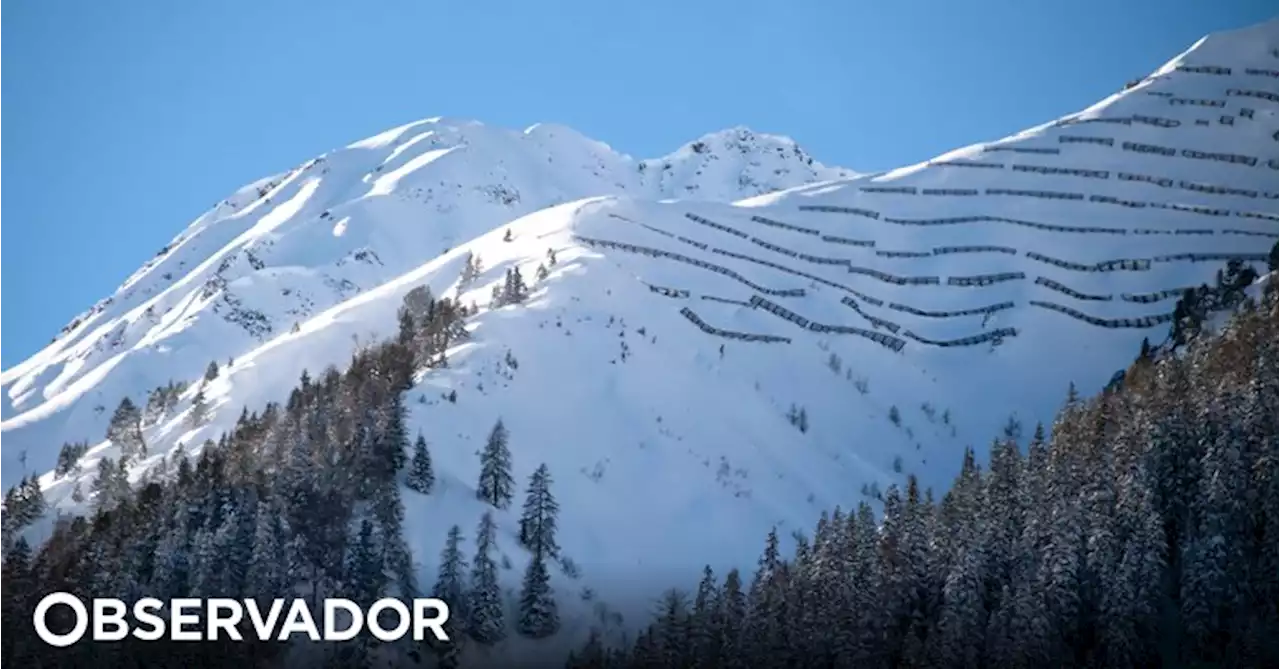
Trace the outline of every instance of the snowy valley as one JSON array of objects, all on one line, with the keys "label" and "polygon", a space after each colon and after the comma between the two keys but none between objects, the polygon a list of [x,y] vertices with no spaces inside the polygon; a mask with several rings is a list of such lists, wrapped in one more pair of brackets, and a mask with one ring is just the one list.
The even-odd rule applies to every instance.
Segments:
[{"label": "snowy valley", "polygon": [[[560,509],[558,544],[572,567],[552,570],[568,645],[578,644],[592,626],[623,628],[647,622],[637,606],[667,586],[689,587],[704,563],[720,572],[754,563],[764,535],[775,526],[786,543],[825,510],[851,507],[911,473],[934,490],[946,489],[967,445],[982,452],[1012,419],[1026,430],[1052,419],[1070,387],[1093,394],[1133,360],[1143,341],[1162,342],[1182,291],[1209,282],[1229,260],[1263,268],[1277,239],[1277,24],[1272,23],[1206,37],[1150,75],[1090,107],[1010,136],[967,146],[915,165],[869,175],[822,165],[788,139],[737,128],[706,136],[661,159],[635,160],[567,128],[541,124],[519,133],[454,119],[431,119],[402,126],[244,187],[196,220],[114,293],[67,326],[47,348],[2,374],[4,486],[36,474],[50,510],[27,531],[34,541],[48,535],[57,514],[87,510],[100,461],[121,457],[121,445],[104,437],[123,397],[142,408],[154,388],[182,383],[141,425],[146,454],[129,459],[133,483],[170,471],[175,452],[193,453],[233,428],[239,416],[287,400],[301,376],[349,366],[356,352],[397,335],[399,309],[418,287],[468,308],[465,330],[437,363],[419,369],[406,396],[408,437],[424,435],[437,480],[430,494],[404,490],[405,536],[419,583],[433,582],[447,532],[455,523],[470,535],[488,506],[477,497],[478,453],[498,419],[508,428],[518,500],[534,469],[546,464]],[[517,591],[528,554],[516,540],[519,508],[494,513],[504,586]],[[62,444],[87,442],[74,468],[55,472]],[[526,288],[509,301],[492,299],[516,272]]]}]

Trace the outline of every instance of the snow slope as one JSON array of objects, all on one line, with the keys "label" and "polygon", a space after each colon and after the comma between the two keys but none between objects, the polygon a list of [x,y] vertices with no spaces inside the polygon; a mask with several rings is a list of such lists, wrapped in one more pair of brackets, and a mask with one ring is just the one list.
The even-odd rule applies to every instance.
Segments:
[{"label": "snow slope", "polygon": [[[708,136],[659,161],[636,162],[563,127],[543,126],[512,134],[468,122],[434,119],[398,128],[244,189],[192,224],[159,256],[45,350],[4,374],[4,484],[18,480],[21,451],[30,470],[48,471],[63,440],[90,439],[95,444],[83,461],[83,486],[98,459],[117,450],[101,439],[109,413],[127,392],[136,402],[168,379],[196,380],[210,359],[235,361],[205,391],[217,408],[210,425],[188,432],[181,410],[145,433],[153,453],[217,436],[242,410],[283,398],[303,371],[347,363],[355,346],[394,334],[402,295],[419,284],[451,297],[468,252],[483,258],[485,274],[458,297],[481,304],[470,341],[449,353],[450,368],[427,372],[410,396],[412,428],[426,433],[443,484],[430,498],[407,493],[409,539],[424,575],[431,575],[448,525],[472,530],[482,510],[473,493],[478,449],[498,416],[511,428],[516,477],[523,482],[540,462],[550,465],[562,511],[560,544],[582,569],[581,583],[557,574],[557,592],[583,607],[568,628],[581,632],[595,614],[576,591],[588,585],[635,623],[639,594],[696,577],[698,566],[750,566],[769,527],[807,528],[821,510],[858,502],[865,484],[883,486],[913,472],[934,488],[947,484],[967,443],[982,448],[1013,413],[1026,424],[1051,419],[1071,381],[1090,394],[1131,361],[1143,337],[1162,339],[1179,289],[1205,282],[1232,256],[1261,262],[1277,237],[1277,23],[1210,35],[1134,86],[1079,112],[999,140],[965,147],[921,164],[873,175],[850,175],[815,164],[789,141],[737,129]],[[534,288],[527,304],[486,309],[491,288],[515,265]],[[515,588],[521,572],[512,516],[503,515],[501,548],[517,562],[505,578]],[[48,500],[67,509],[76,479],[42,477]],[[802,434],[785,416],[792,405],[804,408],[810,428]],[[558,259],[545,280],[532,279],[551,249]],[[502,362],[508,349],[520,363],[514,370]],[[765,336],[751,342],[724,331]]]}]

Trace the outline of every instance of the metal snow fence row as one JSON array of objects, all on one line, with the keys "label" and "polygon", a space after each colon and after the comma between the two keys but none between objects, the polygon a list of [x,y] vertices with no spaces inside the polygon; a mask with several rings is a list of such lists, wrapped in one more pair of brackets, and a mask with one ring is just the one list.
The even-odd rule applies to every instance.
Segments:
[{"label": "metal snow fence row", "polygon": [[1169,157],[1176,156],[1177,152],[1175,148],[1149,144],[1128,141],[1124,141],[1121,145],[1122,150],[1130,151],[1139,153],[1159,155]]},{"label": "metal snow fence row", "polygon": [[673,234],[669,232],[644,223],[640,223],[641,226],[647,229],[670,238],[676,239],[682,242],[696,247],[702,250],[706,250],[709,245],[683,236]]},{"label": "metal snow fence row", "polygon": [[1002,163],[996,163],[976,161],[935,161],[928,164],[936,166],[958,167],[996,169],[1004,169],[1005,165]]},{"label": "metal snow fence row", "polygon": [[1138,294],[1121,294],[1121,299],[1129,302],[1140,303],[1152,303],[1161,301],[1182,295],[1187,288],[1175,288],[1160,291]]},{"label": "metal snow fence row", "polygon": [[809,330],[814,332],[825,333],[852,334],[866,338],[884,346],[895,352],[901,351],[905,344],[905,340],[878,332],[850,326],[836,325],[830,325],[813,322],[809,326]]},{"label": "metal snow fence row", "polygon": [[1164,128],[1175,128],[1181,126],[1181,121],[1163,117],[1140,115],[1136,114],[1131,116],[1131,120],[1135,123],[1139,123]]},{"label": "metal snow fence row", "polygon": [[786,337],[771,335],[752,334],[726,330],[714,327],[706,323],[692,310],[688,307],[683,307],[680,312],[683,315],[702,331],[712,335],[752,342],[779,343],[790,343],[791,339]]},{"label": "metal snow fence row", "polygon": [[895,250],[875,250],[875,256],[891,258],[922,258],[934,255],[932,251],[917,251]]},{"label": "metal snow fence row", "polygon": [[725,298],[709,295],[701,295],[700,299],[748,307],[751,306],[747,301]]},{"label": "metal snow fence row", "polygon": [[900,351],[904,344],[903,340],[885,334],[854,327],[837,325],[831,325],[814,322],[769,300],[754,295],[751,300],[752,305],[765,310],[811,331],[823,333],[837,333],[854,334],[868,338],[895,351]]},{"label": "metal snow fence row", "polygon": [[1137,181],[1149,183],[1163,187],[1173,187],[1174,181],[1170,178],[1121,172],[1117,172],[1117,178],[1123,181]]},{"label": "metal snow fence row", "polygon": [[1011,327],[1003,327],[976,335],[950,340],[934,340],[916,334],[910,331],[904,331],[903,335],[921,343],[942,347],[972,346],[984,343],[988,341],[999,341],[1006,337],[1018,336],[1018,329]]},{"label": "metal snow fence row", "polygon": [[1197,183],[1184,180],[1178,181],[1178,187],[1182,189],[1197,192],[1219,195],[1234,195],[1254,198],[1258,198],[1258,191],[1217,185]]},{"label": "metal snow fence row", "polygon": [[1197,106],[1219,108],[1225,107],[1225,101],[1219,100],[1183,98],[1176,97],[1168,99],[1172,106]]},{"label": "metal snow fence row", "polygon": [[1030,154],[1042,154],[1047,155],[1056,154],[1060,154],[1060,149],[1056,148],[1040,147],[1024,147],[1002,146],[988,146],[983,148],[983,152],[1006,152]]},{"label": "metal snow fence row", "polygon": [[1011,247],[996,246],[990,245],[966,245],[964,246],[949,246],[935,247],[932,251],[933,255],[938,255],[960,253],[970,253],[993,252],[1009,254],[1016,254],[1017,250]]},{"label": "metal snow fence row", "polygon": [[1040,223],[1032,221],[993,216],[966,216],[931,219],[906,219],[887,217],[883,218],[887,222],[904,225],[927,226],[961,224],[981,222],[1000,222],[1049,231],[1077,233],[1127,234],[1124,229],[1089,226],[1070,226]]},{"label": "metal snow fence row", "polygon": [[1202,236],[1218,234],[1220,232],[1224,234],[1240,233],[1245,235],[1245,231],[1232,231],[1224,230],[1220,231],[1213,229],[1162,229],[1143,228],[1134,230],[1135,234],[1144,235],[1162,234],[1171,235],[1197,235]]},{"label": "metal snow fence row", "polygon": [[[641,226],[651,231],[670,238],[677,238],[674,234],[645,223],[640,223]],[[631,220],[629,219],[622,219],[625,220]]]},{"label": "metal snow fence row", "polygon": [[1274,214],[1255,212],[1244,212],[1238,211],[1234,213],[1236,217],[1251,218],[1272,221],[1280,221],[1280,217]]},{"label": "metal snow fence row", "polygon": [[853,265],[849,265],[849,272],[873,277],[882,281],[898,285],[940,285],[940,278],[935,276],[919,277],[905,277],[899,276],[873,269]]},{"label": "metal snow fence row", "polygon": [[1076,125],[1092,124],[1096,123],[1122,125],[1131,125],[1131,119],[1127,117],[1095,117],[1093,118],[1073,118],[1061,120],[1054,124],[1057,127],[1062,127]]},{"label": "metal snow fence row", "polygon": [[1075,136],[1062,135],[1057,138],[1060,143],[1070,143],[1093,144],[1110,147],[1114,145],[1114,139],[1107,137]]},{"label": "metal snow fence row", "polygon": [[936,311],[924,310],[898,303],[888,303],[888,308],[923,317],[934,318],[943,318],[960,317],[972,315],[989,314],[1015,307],[1014,302],[1008,301],[977,308],[949,311]]},{"label": "metal snow fence row", "polygon": [[987,188],[984,192],[988,195],[997,195],[1018,196],[1035,197],[1045,199],[1078,200],[1084,200],[1084,195],[1080,193],[1051,191],[1016,189],[994,188]]},{"label": "metal snow fence row", "polygon": [[752,221],[778,228],[785,229],[805,234],[817,236],[821,234],[819,230],[790,224],[760,216],[754,215],[750,217]]},{"label": "metal snow fence row", "polygon": [[1152,208],[1172,210],[1205,215],[1223,217],[1231,215],[1231,210],[1194,205],[1187,205],[1175,203],[1151,202],[1147,204]]},{"label": "metal snow fence row", "polygon": [[1146,208],[1149,204],[1143,201],[1127,200],[1112,196],[1094,195],[1090,195],[1089,202],[1096,203],[1113,204],[1130,208]]},{"label": "metal snow fence row", "polygon": [[1103,179],[1109,179],[1110,175],[1110,171],[1084,169],[1015,164],[1011,167],[1013,171],[1035,173],[1047,175],[1064,175]]},{"label": "metal snow fence row", "polygon": [[797,257],[798,252],[780,246],[752,236],[749,240],[753,243],[766,249],[792,257]]},{"label": "metal snow fence row", "polygon": [[1120,259],[1105,261],[1093,264],[1084,264],[1056,258],[1032,251],[1028,251],[1025,255],[1029,258],[1066,269],[1085,272],[1106,272],[1119,270],[1130,271],[1144,271],[1149,270],[1151,261],[1147,259]]},{"label": "metal snow fence row", "polygon": [[815,256],[808,254],[800,253],[795,256],[810,263],[847,266],[851,260],[844,258],[838,258]]},{"label": "metal snow fence row", "polygon": [[744,239],[748,237],[747,234],[729,226],[712,221],[704,217],[689,213],[684,214],[689,219],[701,224],[729,233]]},{"label": "metal snow fence row", "polygon": [[763,293],[774,295],[791,296],[804,294],[803,289],[772,289],[761,286],[732,270],[724,267],[679,254],[643,246],[625,243],[574,235],[574,240],[589,245],[616,249],[648,256],[665,258],[689,264],[727,276]]},{"label": "metal snow fence row", "polygon": [[939,188],[926,188],[921,191],[921,195],[956,196],[976,196],[981,193],[978,189]]},{"label": "metal snow fence row", "polygon": [[1280,72],[1275,70],[1255,68],[1246,68],[1244,72],[1248,75],[1263,76],[1274,78],[1280,77]]},{"label": "metal snow fence row", "polygon": [[1280,102],[1280,95],[1267,91],[1249,90],[1233,89],[1226,90],[1229,97],[1248,97],[1266,100],[1272,102]]},{"label": "metal snow fence row", "polygon": [[750,300],[750,305],[754,308],[760,308],[795,324],[802,328],[808,328],[810,320],[778,304],[754,294]]},{"label": "metal snow fence row", "polygon": [[1034,283],[1067,295],[1076,299],[1088,301],[1110,301],[1113,299],[1112,295],[1103,295],[1082,293],[1056,281],[1041,276],[1036,278]]},{"label": "metal snow fence row", "polygon": [[917,190],[916,187],[860,187],[858,191],[867,193],[902,194],[916,194]]},{"label": "metal snow fence row", "polygon": [[669,297],[684,299],[690,297],[690,291],[682,289],[669,288],[650,284],[648,284],[650,291],[656,293]]},{"label": "metal snow fence row", "polygon": [[1172,321],[1173,317],[1172,313],[1134,318],[1106,319],[1088,315],[1075,309],[1054,303],[1032,300],[1030,304],[1062,313],[1069,316],[1096,326],[1113,329],[1128,328],[1147,328]]},{"label": "metal snow fence row", "polygon": [[1210,65],[1198,66],[1181,65],[1176,67],[1177,72],[1222,75],[1230,75],[1233,71],[1228,67],[1214,66]]},{"label": "metal snow fence row", "polygon": [[1275,232],[1252,231],[1248,230],[1232,229],[1224,229],[1219,232],[1225,235],[1234,235],[1255,236],[1273,238],[1280,237],[1280,235]]},{"label": "metal snow fence row", "polygon": [[858,215],[878,220],[881,215],[879,212],[858,208],[821,205],[800,205],[798,208],[802,211],[809,211],[829,213],[840,213]]},{"label": "metal snow fence row", "polygon": [[980,287],[991,285],[997,283],[1008,281],[1025,279],[1025,273],[1021,272],[1006,272],[992,274],[961,277],[949,277],[947,281],[947,285],[955,286]]},{"label": "metal snow fence row", "polygon": [[864,247],[875,247],[875,241],[871,240],[859,240],[833,235],[824,235],[820,238],[825,242]]},{"label": "metal snow fence row", "polygon": [[[799,271],[777,263],[713,247],[712,252],[769,267],[839,289],[859,297],[871,303],[882,304],[883,301],[864,294],[842,284],[805,272]],[[775,292],[774,295],[785,295],[780,292]],[[803,296],[802,289],[799,296]]]},{"label": "metal snow fence row", "polygon": [[1188,149],[1181,149],[1180,156],[1188,158],[1195,159],[1208,160],[1253,166],[1257,164],[1257,158],[1238,154],[1206,152]]},{"label": "metal snow fence row", "polygon": [[892,332],[897,333],[901,327],[897,323],[869,314],[862,310],[859,304],[851,298],[846,296],[841,298],[841,303],[851,308],[870,322],[876,327],[883,327]]},{"label": "metal snow fence row", "polygon": [[1221,252],[1219,253],[1188,253],[1164,255],[1153,258],[1154,262],[1164,262],[1187,261],[1193,262],[1238,260],[1246,262],[1266,262],[1270,255],[1263,253],[1231,253]]}]

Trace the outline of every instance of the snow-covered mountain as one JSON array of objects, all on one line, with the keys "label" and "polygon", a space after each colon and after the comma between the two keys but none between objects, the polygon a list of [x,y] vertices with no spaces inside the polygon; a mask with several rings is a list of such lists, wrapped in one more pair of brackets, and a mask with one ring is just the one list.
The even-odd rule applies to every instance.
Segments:
[{"label": "snow-covered mountain", "polygon": [[[562,506],[560,545],[582,568],[581,584],[557,575],[556,589],[569,600],[587,583],[609,602],[658,583],[685,583],[704,562],[719,568],[751,564],[769,527],[806,528],[821,510],[858,502],[868,490],[914,472],[934,488],[947,484],[967,443],[982,448],[1012,414],[1026,424],[1051,419],[1070,383],[1093,393],[1131,360],[1143,338],[1163,339],[1180,289],[1209,281],[1229,258],[1262,263],[1277,237],[1277,23],[1208,36],[1143,80],[1084,110],[1007,137],[962,148],[920,164],[868,176],[819,165],[789,140],[738,129],[708,135],[659,160],[636,161],[563,127],[540,125],[518,134],[458,120],[432,119],[397,128],[245,187],[196,220],[114,294],[69,325],[49,347],[3,374],[3,484],[51,469],[63,441],[90,440],[79,475],[40,478],[52,506],[73,509],[72,489],[118,449],[102,438],[112,410],[126,394],[141,405],[148,390],[172,380],[197,381],[210,361],[234,360],[203,390],[214,408],[209,424],[192,431],[183,418],[197,387],[193,382],[175,411],[145,431],[152,455],[134,468],[135,479],[168,450],[218,436],[241,412],[285,397],[303,371],[349,363],[354,348],[395,334],[401,298],[416,285],[482,307],[469,321],[472,338],[449,353],[449,368],[426,371],[411,394],[411,428],[427,434],[442,482],[430,497],[406,495],[408,535],[423,574],[434,574],[437,551],[450,524],[473,527],[483,508],[474,495],[478,448],[497,417],[510,427],[516,479],[547,462]],[[515,266],[533,288],[525,304],[488,309],[490,290]],[[459,273],[471,253],[485,263],[479,280],[460,290]],[[501,515],[504,548],[516,517]]]}]

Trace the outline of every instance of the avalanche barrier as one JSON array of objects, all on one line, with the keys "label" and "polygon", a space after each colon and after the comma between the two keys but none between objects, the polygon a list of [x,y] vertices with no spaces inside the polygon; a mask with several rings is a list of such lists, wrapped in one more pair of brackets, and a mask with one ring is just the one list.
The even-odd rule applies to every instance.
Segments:
[{"label": "avalanche barrier", "polygon": [[903,335],[914,340],[925,344],[942,347],[969,346],[980,344],[989,341],[998,341],[1006,337],[1018,336],[1018,329],[1011,327],[1003,327],[976,335],[950,340],[934,340],[917,335],[910,331],[904,331]]},{"label": "avalanche barrier", "polygon": [[1015,307],[1015,302],[1007,301],[983,307],[951,311],[936,311],[924,310],[898,303],[888,303],[888,308],[923,317],[934,318],[940,318],[961,317],[971,315],[988,314]]},{"label": "avalanche barrier", "polygon": [[992,274],[961,277],[949,277],[947,281],[947,285],[955,286],[974,287],[981,287],[1007,281],[1025,279],[1025,273],[1021,272],[1006,272]]},{"label": "avalanche barrier", "polygon": [[689,307],[684,307],[679,312],[704,332],[712,335],[751,342],[780,343],[792,343],[790,338],[779,336],[744,333],[716,328],[707,324]]},{"label": "avalanche barrier", "polygon": [[1112,301],[1113,295],[1088,294],[1077,291],[1065,285],[1051,279],[1041,276],[1036,278],[1034,284],[1044,286],[1050,289],[1077,299],[1087,301]]},{"label": "avalanche barrier", "polygon": [[1128,328],[1147,328],[1172,321],[1174,317],[1172,313],[1161,314],[1136,318],[1110,319],[1105,319],[1088,315],[1074,309],[1050,302],[1031,300],[1030,304],[1058,312],[1096,326],[1113,329]]},{"label": "avalanche barrier", "polygon": [[813,332],[826,333],[854,334],[871,340],[895,351],[900,351],[905,343],[902,339],[881,333],[854,327],[837,325],[830,325],[814,322],[771,301],[758,296],[751,297],[751,305],[769,312]]},{"label": "avalanche barrier", "polygon": [[751,281],[737,272],[724,267],[679,254],[648,247],[607,240],[586,237],[574,234],[573,239],[578,242],[594,247],[613,248],[624,251],[655,257],[665,258],[688,264],[715,272],[736,280],[762,293],[781,296],[804,296],[804,289],[772,289],[761,286]]},{"label": "avalanche barrier", "polygon": [[898,332],[900,328],[898,324],[865,312],[861,308],[856,301],[849,297],[845,296],[841,298],[841,303],[851,308],[865,319],[872,323],[873,327],[883,327],[894,333]]}]

